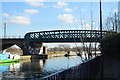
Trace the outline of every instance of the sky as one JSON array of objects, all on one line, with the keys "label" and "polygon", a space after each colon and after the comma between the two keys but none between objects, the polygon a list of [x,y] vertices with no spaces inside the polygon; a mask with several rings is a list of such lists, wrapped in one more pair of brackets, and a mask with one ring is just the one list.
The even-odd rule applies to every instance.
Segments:
[{"label": "sky", "polygon": [[[25,34],[29,32],[43,31],[58,30],[80,30],[91,29],[90,24],[91,26],[91,14],[92,12],[93,20],[93,29],[98,30],[99,28],[99,2],[78,2],[73,1],[71,2],[58,1],[52,2],[34,2],[34,0],[33,0],[30,2],[26,1],[18,2],[17,1],[9,2],[9,0],[8,1],[4,2],[6,1],[1,2],[0,5],[2,8],[1,13],[2,19],[0,19],[0,27],[1,25],[0,34],[1,32],[0,37],[3,37],[4,35],[4,28],[3,23],[6,23],[6,35],[7,37],[16,36],[20,36],[24,37]],[[102,2],[102,6],[103,22],[107,16],[111,13],[118,12],[118,2],[110,2],[106,1],[108,2]],[[80,25],[83,24],[82,26]]]}]

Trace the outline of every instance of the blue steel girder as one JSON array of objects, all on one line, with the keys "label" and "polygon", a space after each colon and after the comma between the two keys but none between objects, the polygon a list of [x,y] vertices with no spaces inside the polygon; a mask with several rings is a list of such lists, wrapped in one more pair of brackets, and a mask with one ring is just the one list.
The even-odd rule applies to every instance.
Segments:
[{"label": "blue steel girder", "polygon": [[[56,30],[52,31],[48,31],[34,32],[27,33],[25,36],[25,41],[28,42],[100,42],[100,31],[98,30]],[[102,31],[102,34],[104,34],[108,31]]]}]

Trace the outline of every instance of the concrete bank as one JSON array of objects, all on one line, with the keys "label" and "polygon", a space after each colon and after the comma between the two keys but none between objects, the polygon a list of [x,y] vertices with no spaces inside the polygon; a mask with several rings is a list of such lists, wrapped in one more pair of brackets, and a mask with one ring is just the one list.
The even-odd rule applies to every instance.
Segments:
[{"label": "concrete bank", "polygon": [[23,55],[19,57],[23,60],[28,59],[47,59],[48,57],[48,55]]},{"label": "concrete bank", "polygon": [[54,57],[64,57],[64,54],[52,54],[47,56],[49,57],[47,58]]},{"label": "concrete bank", "polygon": [[40,54],[42,55],[22,55],[20,56],[22,60],[29,59],[45,59],[53,57],[64,57],[64,54],[54,54],[48,55],[44,55]]}]

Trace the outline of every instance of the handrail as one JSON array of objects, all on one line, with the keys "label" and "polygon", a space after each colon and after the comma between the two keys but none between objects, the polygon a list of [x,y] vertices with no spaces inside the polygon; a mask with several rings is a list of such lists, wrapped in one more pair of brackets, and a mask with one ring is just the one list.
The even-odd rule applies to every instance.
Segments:
[{"label": "handrail", "polygon": [[[99,80],[97,79],[96,79],[98,75],[101,75],[98,73],[100,69],[101,60],[100,59],[102,58],[99,57],[97,57],[93,59],[80,64],[76,66],[74,66],[66,70],[60,71],[49,75],[45,77],[43,77],[37,80],[79,80],[77,79],[82,80],[89,80],[87,79],[93,80],[91,79]],[[92,69],[93,68],[95,69]]]}]

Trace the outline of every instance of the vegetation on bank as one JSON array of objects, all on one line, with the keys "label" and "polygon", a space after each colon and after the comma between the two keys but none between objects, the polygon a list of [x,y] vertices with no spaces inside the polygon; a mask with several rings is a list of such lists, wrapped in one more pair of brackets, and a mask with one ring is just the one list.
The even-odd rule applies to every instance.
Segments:
[{"label": "vegetation on bank", "polygon": [[117,35],[117,32],[112,31],[108,31],[107,33],[103,35],[103,40],[105,40],[109,39],[114,36]]},{"label": "vegetation on bank", "polygon": [[[84,51],[84,47],[82,46],[76,46],[72,47],[69,45],[65,45],[67,44],[63,45],[59,45],[55,47],[51,48],[48,49],[48,53],[55,54],[59,54],[57,53],[64,54],[65,54],[69,51],[76,52],[76,53],[83,52]],[[89,48],[89,46],[86,46],[85,49],[88,50]],[[91,50],[95,50],[96,49],[92,46],[91,49]],[[98,47],[96,50],[98,51],[99,49]]]},{"label": "vegetation on bank", "polygon": [[109,14],[108,16],[105,20],[104,25],[104,29],[108,29],[106,30],[110,32],[108,32],[103,36],[102,45],[102,51],[104,55],[108,55],[111,56],[109,55],[114,56],[120,56],[119,52],[120,54],[119,50],[120,52],[120,33],[116,33],[119,32],[120,32],[120,26],[119,21],[120,23],[119,18],[119,14],[115,12],[111,13],[110,12],[110,16]]},{"label": "vegetation on bank", "polygon": [[120,56],[120,33],[110,32],[112,33],[106,33],[108,34],[104,35],[102,42],[102,48],[103,54],[111,56]]}]

